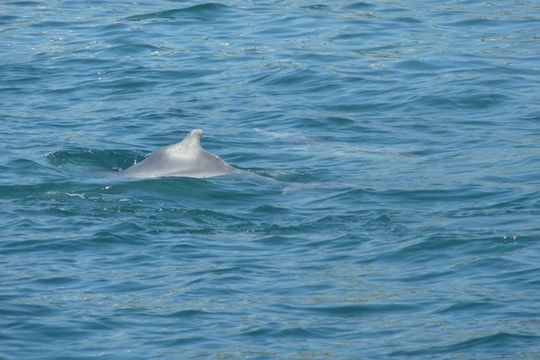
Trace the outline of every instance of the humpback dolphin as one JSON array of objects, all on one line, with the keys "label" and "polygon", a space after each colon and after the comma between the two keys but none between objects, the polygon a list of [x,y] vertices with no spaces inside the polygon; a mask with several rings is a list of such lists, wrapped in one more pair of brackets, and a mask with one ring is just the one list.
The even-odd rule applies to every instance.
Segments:
[{"label": "humpback dolphin", "polygon": [[163,147],[153,152],[142,161],[121,172],[120,176],[126,177],[139,178],[170,177],[184,177],[203,178],[224,175],[233,171],[233,167],[224,162],[221,158],[205,150],[201,146],[200,141],[202,133],[202,129],[193,129],[181,142]]}]

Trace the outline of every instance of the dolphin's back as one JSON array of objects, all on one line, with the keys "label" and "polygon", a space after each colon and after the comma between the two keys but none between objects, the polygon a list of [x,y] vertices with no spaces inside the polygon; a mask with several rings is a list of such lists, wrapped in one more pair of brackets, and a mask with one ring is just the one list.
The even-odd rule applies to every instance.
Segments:
[{"label": "dolphin's back", "polygon": [[203,132],[199,129],[195,129],[190,132],[182,142],[164,147],[152,153],[140,163],[136,164],[122,172],[120,176],[139,178],[147,178],[171,176],[203,178],[208,177],[223,175],[231,172],[233,168],[217,156],[203,149],[200,144],[200,138]]}]

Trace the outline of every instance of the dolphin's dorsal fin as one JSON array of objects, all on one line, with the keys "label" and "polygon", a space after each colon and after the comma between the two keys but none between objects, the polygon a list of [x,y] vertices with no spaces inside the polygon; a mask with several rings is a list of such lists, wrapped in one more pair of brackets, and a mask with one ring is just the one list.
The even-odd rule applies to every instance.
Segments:
[{"label": "dolphin's dorsal fin", "polygon": [[122,172],[121,176],[125,177],[140,178],[149,178],[170,176],[185,177],[203,178],[228,174],[233,171],[233,167],[226,163],[216,155],[204,150],[201,146],[201,140],[202,130],[198,129],[194,129],[180,142],[170,145],[162,147],[148,155],[145,159]]},{"label": "dolphin's dorsal fin", "polygon": [[177,145],[181,145],[184,149],[195,150],[200,148],[200,143],[201,139],[202,131],[201,129],[194,129],[186,136],[182,142]]}]

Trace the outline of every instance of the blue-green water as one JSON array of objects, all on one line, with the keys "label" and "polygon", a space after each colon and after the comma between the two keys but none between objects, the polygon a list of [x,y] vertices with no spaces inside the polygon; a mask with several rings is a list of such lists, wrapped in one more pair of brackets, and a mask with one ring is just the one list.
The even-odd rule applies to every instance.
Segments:
[{"label": "blue-green water", "polygon": [[[321,3],[306,1],[112,1],[2,1],[0,10],[0,359],[227,359],[540,358],[540,5],[535,1],[337,1]],[[188,130],[202,127],[204,147],[251,175],[199,179],[177,178],[123,180],[111,176],[158,148],[181,140]]]}]

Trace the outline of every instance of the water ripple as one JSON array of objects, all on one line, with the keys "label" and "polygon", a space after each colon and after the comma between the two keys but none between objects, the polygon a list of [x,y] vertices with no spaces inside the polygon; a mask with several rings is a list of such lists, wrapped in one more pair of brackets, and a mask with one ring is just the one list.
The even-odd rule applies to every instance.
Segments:
[{"label": "water ripple", "polygon": [[[540,112],[538,55],[540,8],[532,1],[465,2],[387,1],[238,1],[204,2],[157,0],[150,2],[111,1],[105,2],[0,1],[0,102],[2,151],[0,161],[0,357],[32,359],[80,358],[127,359],[168,358],[292,359],[409,358],[537,358],[539,326],[540,180]],[[121,179],[117,174],[162,146],[178,142],[191,128],[205,129],[204,146],[240,170],[239,175],[202,179],[179,178]]]}]

